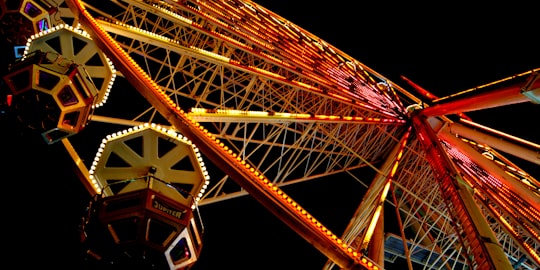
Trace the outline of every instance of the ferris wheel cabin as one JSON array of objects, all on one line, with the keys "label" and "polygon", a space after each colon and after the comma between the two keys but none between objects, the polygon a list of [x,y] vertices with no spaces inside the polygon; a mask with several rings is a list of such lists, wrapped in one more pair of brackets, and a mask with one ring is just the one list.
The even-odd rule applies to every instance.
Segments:
[{"label": "ferris wheel cabin", "polygon": [[84,68],[57,54],[52,52],[35,51],[12,66],[10,73],[4,76],[6,84],[13,94],[13,106],[21,122],[40,133],[49,145],[62,139],[77,133],[83,129],[87,123],[97,92],[95,86]]},{"label": "ferris wheel cabin", "polygon": [[195,146],[180,134],[154,124],[146,124],[113,134],[104,139],[90,170],[92,183],[98,194],[91,203],[83,227],[84,242],[88,247],[87,251],[93,258],[97,265],[112,263],[130,266],[134,257],[136,262],[147,263],[160,267],[152,269],[189,269],[197,260],[201,252],[203,228],[198,212],[197,205],[209,182],[209,178],[200,154]]}]

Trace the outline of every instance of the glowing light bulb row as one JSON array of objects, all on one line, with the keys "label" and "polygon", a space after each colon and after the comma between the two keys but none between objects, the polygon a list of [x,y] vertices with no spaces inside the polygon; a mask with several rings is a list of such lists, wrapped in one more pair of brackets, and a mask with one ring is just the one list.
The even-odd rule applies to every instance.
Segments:
[{"label": "glowing light bulb row", "polygon": [[284,113],[276,112],[254,111],[245,111],[230,109],[214,109],[196,108],[192,108],[189,115],[194,116],[214,116],[218,117],[222,116],[229,117],[247,117],[277,119],[290,119],[310,121],[351,121],[379,123],[405,123],[405,120],[387,119],[368,117],[347,116],[327,115],[317,115],[298,113]]},{"label": "glowing light bulb row", "polygon": [[29,39],[32,40],[49,34],[57,31],[61,29],[66,29],[90,39],[92,39],[91,38],[87,32],[82,29],[78,27],[74,27],[70,25],[66,24],[60,24],[51,28],[41,31],[38,33],[31,35]]},{"label": "glowing light bulb row", "polygon": [[160,40],[167,43],[179,44],[179,42],[170,38],[151,32],[134,26],[125,24],[118,21],[114,21],[115,24],[128,29],[135,32],[138,32],[140,35],[150,37],[148,38]]},{"label": "glowing light bulb row", "polygon": [[278,74],[271,71],[266,70],[261,68],[255,67],[257,66],[248,65],[247,67],[248,69],[256,72],[262,74],[264,74],[268,76],[272,77],[276,79],[282,80],[286,80],[286,77],[283,76]]},{"label": "glowing light bulb row", "polygon": [[313,86],[300,81],[292,81],[297,84],[301,87],[307,89],[311,91],[319,92],[323,92],[318,88]]},{"label": "glowing light bulb row", "polygon": [[27,57],[30,52],[29,50],[32,42],[36,39],[48,35],[61,29],[67,29],[73,32],[81,35],[87,38],[91,39],[88,33],[86,33],[83,29],[74,27],[67,24],[60,24],[51,28],[44,30],[32,35],[28,38],[27,42],[25,45],[25,47],[21,61],[22,60],[23,60]]},{"label": "glowing light bulb row", "polygon": [[[193,144],[192,147],[202,172],[204,180],[204,183],[201,188],[197,195],[195,196],[195,200],[192,205],[192,209],[195,209],[197,204],[202,198],[207,189],[210,182],[210,176],[207,170],[201,154],[198,148]],[[185,139],[191,143],[188,139],[184,137]]]},{"label": "glowing light bulb row", "polygon": [[[330,93],[327,94],[335,98],[342,100],[346,102],[352,102],[352,99],[341,95],[340,94],[332,93],[328,92]],[[369,108],[371,109],[375,109],[375,108],[369,105],[368,106],[364,106]]]},{"label": "glowing light bulb row", "polygon": [[536,248],[525,242],[524,244],[526,249],[530,252],[528,253],[535,258],[533,259],[537,262],[540,262],[540,256],[538,252],[538,248]]},{"label": "glowing light bulb row", "polygon": [[496,153],[494,153],[492,148],[487,145],[476,143],[476,142],[463,137],[460,137],[461,140],[481,150],[484,157],[491,160],[496,164],[508,175],[518,181],[519,181],[525,185],[531,190],[536,193],[540,195],[540,186],[534,184],[538,182],[530,175],[524,171],[519,168],[510,165],[503,162],[502,160],[498,159]]},{"label": "glowing light bulb row", "polygon": [[92,105],[92,108],[98,108],[103,106],[107,101],[110,94],[110,92],[114,84],[114,82],[116,77],[116,73],[114,70],[113,73],[105,91],[103,94],[102,99],[95,103],[97,104]]},{"label": "glowing light bulb row", "polygon": [[220,55],[216,53],[205,50],[194,46],[190,46],[191,49],[196,51],[199,53],[224,62],[229,62],[230,60],[230,58]]},{"label": "glowing light bulb row", "polygon": [[102,95],[101,99],[97,101],[97,103],[93,105],[93,109],[98,108],[104,105],[107,101],[110,94],[110,92],[114,84],[117,74],[117,72],[111,60],[107,57],[105,57],[107,63],[112,73],[111,77],[108,82],[107,87]]},{"label": "glowing light bulb row", "polygon": [[[151,129],[178,141],[189,145],[193,150],[204,178],[204,184],[199,192],[195,197],[195,203],[200,201],[208,186],[210,177],[205,165],[201,154],[199,150],[188,138],[173,130],[153,123],[146,123],[141,125],[128,128],[106,136],[102,141],[89,170],[91,183],[94,189],[99,193],[101,193],[101,187],[94,176],[96,168],[101,158],[103,152],[108,142],[119,139],[146,129]],[[195,208],[195,204],[191,206]]]},{"label": "glowing light bulb row", "polygon": [[155,4],[152,6],[158,9],[162,12],[169,15],[182,22],[186,24],[190,25],[194,22],[193,21],[180,15],[176,13],[166,9],[158,6]]}]

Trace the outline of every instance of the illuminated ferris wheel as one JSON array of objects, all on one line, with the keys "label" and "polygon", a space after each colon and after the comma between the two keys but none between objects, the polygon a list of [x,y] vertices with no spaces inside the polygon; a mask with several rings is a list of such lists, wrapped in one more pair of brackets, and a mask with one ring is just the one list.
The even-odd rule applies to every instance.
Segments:
[{"label": "illuminated ferris wheel", "polygon": [[[503,156],[509,154],[539,165],[539,145],[480,125],[463,114],[469,111],[525,102],[540,103],[538,69],[442,99],[415,85],[414,95],[321,39],[262,6],[250,1],[149,1],[127,0],[83,3],[74,0],[54,3],[22,1],[12,13],[6,6],[4,18],[22,16],[35,28],[19,59],[5,77],[18,118],[40,133],[47,144],[63,143],[80,170],[80,179],[94,199],[86,224],[90,257],[110,259],[99,252],[120,244],[121,253],[160,257],[166,255],[162,263],[175,270],[194,266],[204,245],[198,207],[249,194],[329,259],[323,269],[384,269],[384,264],[403,257],[411,268],[416,265],[429,269],[538,269],[540,265],[540,182]],[[281,188],[316,179],[357,182],[364,194],[345,231],[333,231],[324,224],[325,217],[314,216]],[[392,225],[383,226],[387,212],[395,212]],[[110,238],[110,244],[98,243],[95,238]]]}]

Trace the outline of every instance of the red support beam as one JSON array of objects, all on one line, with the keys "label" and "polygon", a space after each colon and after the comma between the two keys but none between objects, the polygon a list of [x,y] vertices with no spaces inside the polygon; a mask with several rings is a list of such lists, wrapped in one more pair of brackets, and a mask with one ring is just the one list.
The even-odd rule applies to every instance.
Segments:
[{"label": "red support beam", "polygon": [[463,184],[464,182],[459,173],[444,149],[436,133],[430,124],[427,117],[419,111],[411,115],[412,123],[417,133],[422,144],[427,157],[434,172],[434,175],[439,184],[440,191],[446,203],[449,212],[453,221],[457,236],[465,247],[466,257],[470,266],[477,269],[511,269],[511,265],[497,239],[495,235],[483,217],[478,207],[475,203],[469,187]]},{"label": "red support beam", "polygon": [[[423,114],[428,117],[433,116],[440,116],[461,113],[478,110],[525,102],[532,101],[522,93],[523,83],[517,83],[512,85],[491,91],[487,92],[483,92],[472,96],[466,96],[450,101],[442,102],[426,108],[423,110]],[[533,86],[534,89],[540,87],[540,80],[537,80]]]}]

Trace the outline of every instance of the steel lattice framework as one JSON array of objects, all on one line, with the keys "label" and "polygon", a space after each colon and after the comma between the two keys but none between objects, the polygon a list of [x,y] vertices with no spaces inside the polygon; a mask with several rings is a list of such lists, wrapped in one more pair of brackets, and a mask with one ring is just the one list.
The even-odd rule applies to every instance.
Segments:
[{"label": "steel lattice framework", "polygon": [[[85,6],[99,24],[166,94],[175,105],[180,107],[231,150],[258,170],[276,186],[280,187],[319,178],[346,177],[361,184],[367,190],[346,231],[340,232],[342,241],[350,248],[368,254],[364,242],[370,238],[368,228],[378,210],[380,198],[394,208],[400,225],[386,241],[386,253],[395,257],[400,256],[426,268],[472,269],[477,267],[473,244],[467,241],[467,228],[461,228],[455,212],[441,188],[440,176],[421,142],[424,138],[411,127],[410,115],[422,101],[404,89],[302,28],[257,4],[247,1],[155,1],[120,0],[103,3],[89,1]],[[519,264],[519,269],[540,269],[540,186],[538,181],[502,156],[489,142],[482,142],[470,125],[446,116],[436,115],[429,119],[441,145],[471,193],[484,221],[492,230],[510,262]],[[121,126],[131,126],[148,122],[170,125],[168,118],[129,87],[129,83],[117,80],[107,103],[96,109],[91,119],[104,135]],[[215,164],[211,184],[198,205],[209,204],[249,194],[246,190],[235,182]],[[101,138],[81,138],[74,136],[68,144],[84,160],[91,160]],[[60,9],[64,18],[58,24],[73,17],[68,8]],[[529,144],[526,151],[538,151],[538,145]],[[336,265],[330,260],[324,268],[330,269]],[[390,192],[382,197],[389,182]],[[407,248],[403,250],[402,240],[407,240]],[[400,244],[390,245],[393,238]],[[463,128],[457,133],[454,128]]]}]

